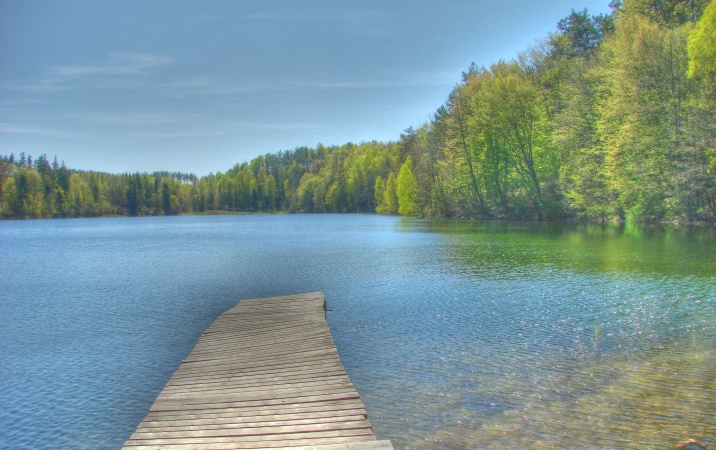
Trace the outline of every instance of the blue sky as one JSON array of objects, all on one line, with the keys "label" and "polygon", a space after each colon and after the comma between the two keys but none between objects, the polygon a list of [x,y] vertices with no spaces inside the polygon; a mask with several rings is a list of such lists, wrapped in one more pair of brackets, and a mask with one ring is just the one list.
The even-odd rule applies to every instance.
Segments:
[{"label": "blue sky", "polygon": [[573,10],[588,8],[591,14],[609,13],[608,0],[396,1],[239,0],[227,1],[111,1],[91,0],[68,1],[0,0],[0,154],[55,155],[72,168],[120,173],[162,170],[192,172],[200,176],[225,170],[257,155],[306,146],[397,140],[403,129],[423,124],[445,100],[471,62],[484,65],[513,57],[557,29],[555,24]]}]

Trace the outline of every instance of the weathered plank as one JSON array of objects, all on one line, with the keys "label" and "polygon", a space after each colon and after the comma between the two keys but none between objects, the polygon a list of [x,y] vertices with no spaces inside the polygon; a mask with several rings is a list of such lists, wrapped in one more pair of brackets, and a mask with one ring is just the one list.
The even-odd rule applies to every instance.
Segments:
[{"label": "weathered plank", "polygon": [[[312,450],[320,447],[310,444],[318,439],[325,443],[320,446],[321,449],[332,450],[343,450],[357,448],[348,446],[348,445],[361,443],[370,444],[365,435],[343,436],[333,436],[325,435],[320,437],[310,436],[304,439],[295,439],[283,441],[277,441],[279,440],[258,442],[243,441],[239,442],[233,441],[214,442],[203,448],[210,448],[214,450],[259,449],[301,449]],[[202,447],[201,445],[179,442],[144,444],[136,443],[126,448],[133,450],[165,449],[174,450],[195,450]],[[388,441],[372,441],[372,443],[381,443],[381,447],[364,447],[368,449],[394,449],[390,445]],[[387,442],[388,447],[384,446]]]},{"label": "weathered plank", "polygon": [[182,416],[192,418],[202,418],[256,416],[282,414],[288,414],[304,412],[341,411],[359,408],[363,410],[363,415],[366,415],[364,407],[359,398],[345,400],[295,404],[291,405],[281,404],[272,406],[246,407],[240,409],[234,408],[195,409],[190,411],[152,411],[148,413],[143,423],[149,420],[164,420],[173,416]]},{"label": "weathered plank", "polygon": [[[130,440],[125,446],[131,449],[132,445],[149,445],[153,446],[187,444],[191,444],[195,449],[206,448],[216,449],[216,444],[228,443],[233,445],[233,449],[256,448],[287,448],[299,446],[313,445],[317,442],[324,442],[331,438],[350,438],[361,437],[362,441],[376,440],[369,429],[358,429],[354,430],[333,430],[287,434],[249,436],[187,437],[176,439],[142,439]],[[361,442],[357,439],[351,439],[352,442]]]},{"label": "weathered plank", "polygon": [[307,423],[308,420],[317,420],[332,421],[361,420],[359,416],[365,417],[364,412],[359,409],[355,410],[344,411],[341,415],[334,411],[327,411],[323,413],[302,413],[241,417],[236,417],[189,419],[178,417],[168,421],[144,421],[137,429],[137,431],[153,428],[168,428],[175,429],[180,428],[195,427],[199,423],[208,427],[214,427],[218,428],[227,425],[245,424],[248,426],[254,424],[279,423],[288,424]]},{"label": "weathered plank", "polygon": [[348,391],[333,393],[325,393],[317,395],[304,395],[296,394],[292,397],[258,400],[193,403],[174,402],[168,401],[163,402],[159,401],[155,401],[154,405],[151,407],[150,412],[161,411],[180,411],[210,409],[237,408],[255,407],[274,406],[279,405],[290,406],[303,403],[328,402],[342,400],[361,399],[355,390],[346,390]]},{"label": "weathered plank", "polygon": [[308,294],[242,301],[219,317],[203,334],[192,351],[185,359],[159,395],[145,418],[122,448],[131,449],[236,449],[279,448],[336,450],[393,449],[388,441],[376,441],[364,407],[341,363],[325,319],[325,299],[321,293]]}]

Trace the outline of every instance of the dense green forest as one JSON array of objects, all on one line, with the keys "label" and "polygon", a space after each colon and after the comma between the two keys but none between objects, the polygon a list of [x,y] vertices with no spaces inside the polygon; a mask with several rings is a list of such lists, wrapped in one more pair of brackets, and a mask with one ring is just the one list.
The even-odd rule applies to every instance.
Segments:
[{"label": "dense green forest", "polygon": [[405,130],[398,142],[372,142],[328,147],[302,148],[261,156],[222,172],[199,178],[189,173],[113,174],[72,170],[43,155],[34,160],[21,154],[0,157],[0,217],[23,218],[175,214],[221,211],[372,212],[413,216],[482,218],[626,220],[631,221],[716,221],[716,0],[613,0],[611,15],[591,16],[588,11],[574,12],[559,22],[554,33],[513,60],[496,62],[489,67],[470,66],[430,122]]}]

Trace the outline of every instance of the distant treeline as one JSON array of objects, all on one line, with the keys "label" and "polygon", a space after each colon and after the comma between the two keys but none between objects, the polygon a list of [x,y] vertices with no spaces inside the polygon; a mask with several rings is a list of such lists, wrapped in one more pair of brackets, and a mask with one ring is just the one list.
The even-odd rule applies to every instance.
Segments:
[{"label": "distant treeline", "polygon": [[121,174],[75,171],[41,156],[37,158],[6,156],[0,158],[0,215],[7,218],[21,218],[202,213],[214,211],[361,212],[437,217],[545,219],[575,218],[598,220],[665,221],[716,221],[716,0],[628,0],[611,2],[612,14],[595,16],[575,11],[558,23],[557,31],[510,62],[500,61],[489,67],[470,66],[434,117],[422,126],[405,130],[398,142],[373,142],[328,147],[302,148],[261,156],[220,173],[200,177],[183,173]]}]

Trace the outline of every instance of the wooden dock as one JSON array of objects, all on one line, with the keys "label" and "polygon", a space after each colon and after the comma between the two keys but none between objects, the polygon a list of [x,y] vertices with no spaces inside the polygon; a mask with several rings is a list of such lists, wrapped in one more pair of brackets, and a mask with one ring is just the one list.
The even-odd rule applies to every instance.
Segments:
[{"label": "wooden dock", "polygon": [[240,449],[279,448],[327,450],[340,449],[360,450],[393,448],[389,441],[376,441],[365,408],[342,366],[325,318],[325,299],[322,293],[240,301],[238,305],[221,315],[203,334],[195,347],[170,379],[133,435],[126,442],[123,449]]}]

